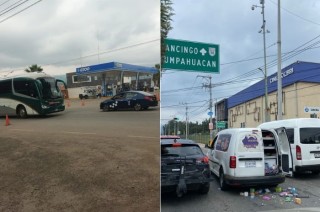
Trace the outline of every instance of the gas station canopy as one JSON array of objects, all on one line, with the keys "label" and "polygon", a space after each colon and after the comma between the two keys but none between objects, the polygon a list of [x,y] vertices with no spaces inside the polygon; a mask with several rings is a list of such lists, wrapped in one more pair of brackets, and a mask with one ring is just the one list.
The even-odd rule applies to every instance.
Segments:
[{"label": "gas station canopy", "polygon": [[116,62],[111,62],[107,63],[89,66],[76,68],[76,73],[79,74],[90,74],[99,72],[118,71],[122,71],[140,73],[144,73],[155,74],[159,71],[156,68],[150,67],[141,66],[128,64]]}]

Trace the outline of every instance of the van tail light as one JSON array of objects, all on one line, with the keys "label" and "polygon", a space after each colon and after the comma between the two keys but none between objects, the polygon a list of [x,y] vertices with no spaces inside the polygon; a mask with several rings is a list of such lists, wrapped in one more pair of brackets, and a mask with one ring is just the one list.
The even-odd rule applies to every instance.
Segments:
[{"label": "van tail light", "polygon": [[209,164],[209,158],[206,156],[203,157],[198,159],[197,158],[197,163],[200,163]]},{"label": "van tail light", "polygon": [[236,156],[230,156],[229,167],[232,168],[236,168]]},{"label": "van tail light", "polygon": [[298,160],[302,160],[302,158],[301,147],[298,145],[296,145],[296,159]]}]

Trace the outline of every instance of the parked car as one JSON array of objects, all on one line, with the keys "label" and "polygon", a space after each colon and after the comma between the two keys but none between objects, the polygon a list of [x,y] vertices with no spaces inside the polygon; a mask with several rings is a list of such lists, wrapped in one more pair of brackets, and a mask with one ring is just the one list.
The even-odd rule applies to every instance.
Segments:
[{"label": "parked car", "polygon": [[122,92],[114,96],[110,99],[108,99],[100,103],[100,109],[104,111],[116,110],[121,109],[133,109],[136,111],[147,109],[150,107],[154,107],[158,105],[158,102],[155,95],[146,92],[140,91],[125,91],[127,92]]},{"label": "parked car", "polygon": [[285,127],[288,138],[291,148],[291,152],[290,156],[292,157],[293,165],[293,170],[289,173],[292,175],[303,172],[310,171],[315,174],[320,174],[320,120],[315,118],[299,118],[297,119],[290,119],[268,122],[258,125],[261,127],[269,129],[273,129],[281,127]]},{"label": "parked car", "polygon": [[79,89],[81,90],[81,93],[79,93],[79,99],[83,100],[81,99],[95,98],[96,96],[96,88],[91,86],[92,87],[87,87]]},{"label": "parked car", "polygon": [[214,180],[209,169],[208,158],[202,151],[198,144],[193,141],[189,140],[179,139],[161,139],[161,192],[176,192],[177,196],[181,197],[184,194],[189,190],[196,190],[202,194],[208,194],[210,187],[210,182]]},{"label": "parked car", "polygon": [[230,186],[258,186],[260,185],[275,186],[285,181],[285,175],[289,173],[290,168],[292,168],[292,163],[289,156],[290,152],[290,148],[284,128],[266,130],[258,128],[235,128],[220,131],[214,139],[212,143],[206,146],[209,148],[208,153],[210,168],[213,173],[218,177],[221,190],[225,190]]}]

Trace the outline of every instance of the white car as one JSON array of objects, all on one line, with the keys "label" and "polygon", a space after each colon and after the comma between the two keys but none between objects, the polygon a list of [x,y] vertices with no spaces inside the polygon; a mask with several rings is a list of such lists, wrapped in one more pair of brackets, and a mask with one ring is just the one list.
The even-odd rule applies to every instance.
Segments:
[{"label": "white car", "polygon": [[219,179],[220,186],[223,191],[230,186],[253,186],[264,185],[275,186],[285,181],[285,175],[288,174],[292,164],[289,155],[290,149],[287,137],[284,129],[270,130],[263,130],[259,128],[235,128],[220,131],[215,138],[212,143],[205,146],[210,149],[207,154],[209,161],[210,169]]},{"label": "white car", "polygon": [[300,118],[296,119],[290,119],[268,122],[258,126],[269,129],[273,129],[281,127],[285,128],[291,148],[291,156],[293,164],[293,168],[290,172],[291,175],[307,171],[311,171],[315,174],[320,174],[320,120],[315,118]]}]

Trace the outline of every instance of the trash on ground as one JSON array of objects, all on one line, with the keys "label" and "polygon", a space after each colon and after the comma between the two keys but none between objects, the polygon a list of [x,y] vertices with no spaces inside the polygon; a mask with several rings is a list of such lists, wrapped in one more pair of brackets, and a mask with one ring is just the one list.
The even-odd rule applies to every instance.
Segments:
[{"label": "trash on ground", "polygon": [[263,195],[263,200],[267,200],[267,201],[271,199],[269,196],[265,195],[264,197]]},{"label": "trash on ground", "polygon": [[295,203],[300,205],[301,203],[301,199],[299,198],[295,198],[294,201]]},{"label": "trash on ground", "polygon": [[285,200],[287,202],[291,202],[291,197],[286,197]]},{"label": "trash on ground", "polygon": [[298,195],[295,197],[300,198],[309,198],[309,195]]},{"label": "trash on ground", "polygon": [[[255,197],[259,199],[260,197],[260,200],[269,201],[272,199],[280,198],[284,200],[285,201],[280,204],[282,204],[285,202],[289,203],[290,202],[301,205],[302,203],[301,197],[302,198],[310,198],[310,196],[308,195],[299,194],[297,189],[294,187],[289,187],[285,189],[279,186],[278,186],[271,190],[267,188],[255,190],[254,188],[250,188],[249,193],[248,191],[240,192],[240,195],[243,196],[248,197],[250,193],[251,200],[252,199],[256,198]],[[265,206],[265,204],[261,202],[261,206]]]}]

